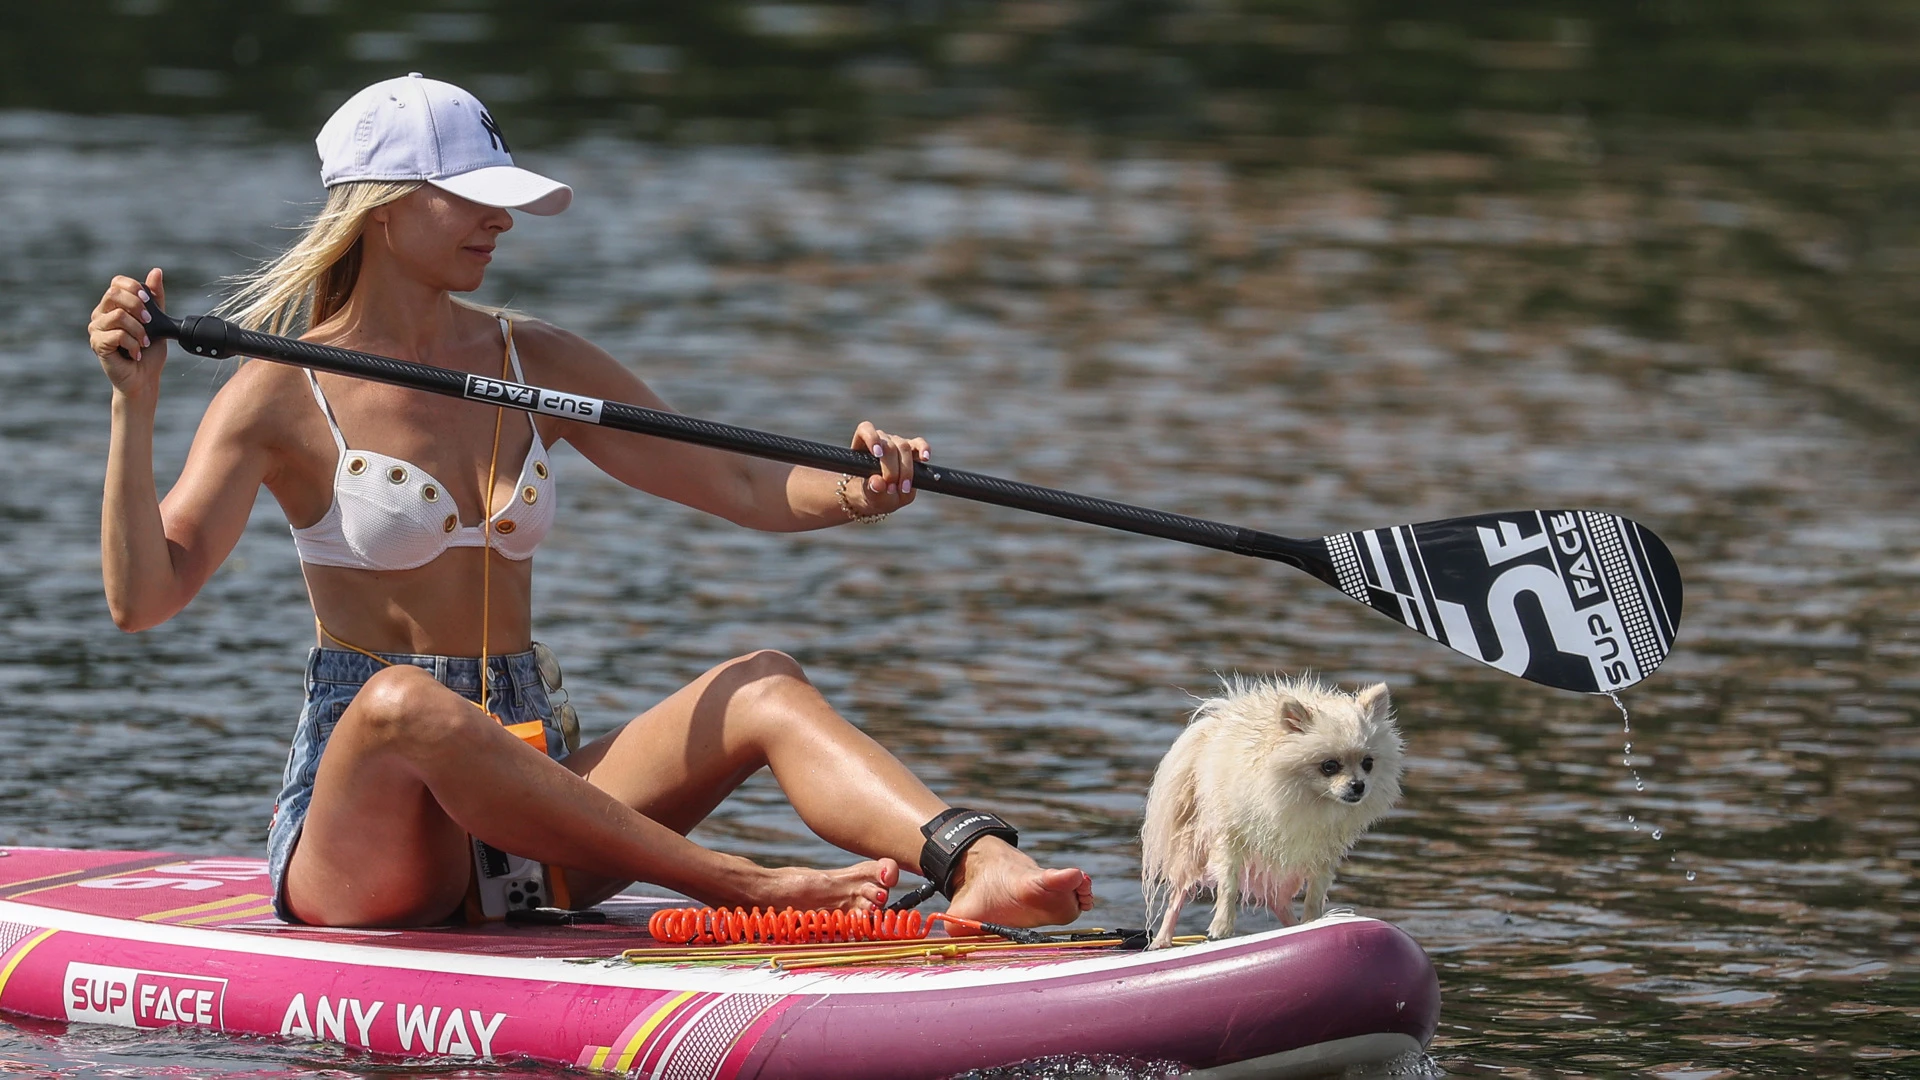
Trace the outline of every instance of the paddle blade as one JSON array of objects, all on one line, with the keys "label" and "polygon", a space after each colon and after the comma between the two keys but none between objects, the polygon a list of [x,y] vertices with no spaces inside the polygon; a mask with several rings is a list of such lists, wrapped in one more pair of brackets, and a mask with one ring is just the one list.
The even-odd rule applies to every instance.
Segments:
[{"label": "paddle blade", "polygon": [[1532,510],[1482,515],[1323,537],[1342,592],[1447,646],[1505,672],[1548,686],[1588,693],[1614,692],[1649,677],[1671,650],[1681,611],[1682,588],[1678,567],[1668,549],[1651,531],[1624,517],[1584,510]]}]

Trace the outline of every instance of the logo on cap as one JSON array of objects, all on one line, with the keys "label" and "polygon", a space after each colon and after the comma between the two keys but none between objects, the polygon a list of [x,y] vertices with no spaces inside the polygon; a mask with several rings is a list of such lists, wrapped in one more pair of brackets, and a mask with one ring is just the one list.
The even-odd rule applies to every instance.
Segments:
[{"label": "logo on cap", "polygon": [[499,125],[489,112],[483,109],[480,112],[480,118],[483,126],[487,132],[491,145],[503,152],[511,153],[510,148]]}]

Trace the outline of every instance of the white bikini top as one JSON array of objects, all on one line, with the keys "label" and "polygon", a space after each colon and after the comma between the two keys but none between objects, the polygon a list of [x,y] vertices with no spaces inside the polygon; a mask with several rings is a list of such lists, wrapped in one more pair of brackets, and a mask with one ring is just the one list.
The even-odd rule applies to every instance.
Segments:
[{"label": "white bikini top", "polygon": [[[517,495],[492,516],[491,529],[462,524],[447,488],[421,468],[401,459],[365,450],[350,450],[312,370],[306,376],[331,430],[338,452],[331,505],[324,516],[309,527],[291,529],[297,554],[303,563],[371,570],[405,570],[425,565],[452,547],[486,547],[490,531],[493,549],[513,561],[529,559],[550,529],[555,513],[555,497],[548,458],[536,425],[516,486]],[[500,319],[515,380],[524,381],[507,319]]]}]

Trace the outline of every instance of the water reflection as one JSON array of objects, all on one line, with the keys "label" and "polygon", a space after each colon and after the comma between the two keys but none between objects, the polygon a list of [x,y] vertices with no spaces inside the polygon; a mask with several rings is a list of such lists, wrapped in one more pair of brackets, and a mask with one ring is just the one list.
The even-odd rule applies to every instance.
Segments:
[{"label": "water reflection", "polygon": [[[1247,174],[1178,156],[1102,158],[1028,128],[964,126],[846,154],[647,146],[587,137],[526,156],[580,189],[575,212],[515,228],[486,293],[590,334],[686,410],[827,439],[863,416],[930,434],[949,463],[1304,535],[1520,505],[1590,504],[1654,523],[1691,575],[1682,644],[1656,679],[1631,693],[1632,762],[1614,706],[1519,684],[1433,647],[1286,568],[931,497],[884,526],[797,537],[760,536],[633,496],[561,454],[564,513],[546,549],[536,614],[590,730],[606,728],[722,657],[771,643],[798,654],[828,693],[939,788],[1018,819],[1031,848],[1085,865],[1100,881],[1099,922],[1139,923],[1135,829],[1151,769],[1217,671],[1302,670],[1392,682],[1413,756],[1404,805],[1358,848],[1332,899],[1400,922],[1436,957],[1446,1001],[1436,1055],[1452,1073],[1902,1073],[1915,1051],[1920,677],[1920,546],[1912,458],[1916,387],[1798,299],[1836,225],[1768,185],[1766,162],[1674,165],[1652,156],[1541,188],[1406,190],[1394,159],[1311,158],[1284,172]],[[0,369],[12,390],[0,436],[15,481],[0,490],[0,518],[16,526],[0,571],[0,674],[22,703],[2,729],[0,842],[222,851],[257,850],[294,710],[307,627],[285,526],[264,501],[233,559],[190,610],[157,632],[123,637],[105,619],[95,550],[106,393],[76,330],[103,277],[150,259],[170,268],[177,311],[205,308],[204,284],[273,242],[313,192],[309,150],[197,126],[9,115],[0,128],[0,286],[17,301],[0,330]],[[771,860],[828,861],[769,783],[757,783],[703,828],[703,838]],[[201,1060],[201,1072],[313,1075],[339,1064],[298,1050],[181,1040],[122,1049]],[[176,466],[220,369],[175,358],[158,434],[163,474]],[[5,1052],[100,1076],[119,1036],[8,1034]],[[1744,229],[1807,259],[1805,271],[1741,257]],[[1863,276],[1854,309],[1899,306]],[[1780,314],[1760,329],[1742,321],[1755,305]]]}]

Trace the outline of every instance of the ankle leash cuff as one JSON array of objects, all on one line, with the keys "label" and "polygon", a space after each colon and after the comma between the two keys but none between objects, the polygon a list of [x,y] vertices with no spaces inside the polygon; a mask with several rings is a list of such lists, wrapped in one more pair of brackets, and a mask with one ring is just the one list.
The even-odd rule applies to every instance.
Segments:
[{"label": "ankle leash cuff", "polygon": [[953,895],[952,876],[961,859],[971,845],[986,836],[996,836],[1017,847],[1018,831],[996,815],[986,812],[957,807],[949,809],[920,827],[925,840],[920,856],[921,873],[936,889],[951,900]]}]

